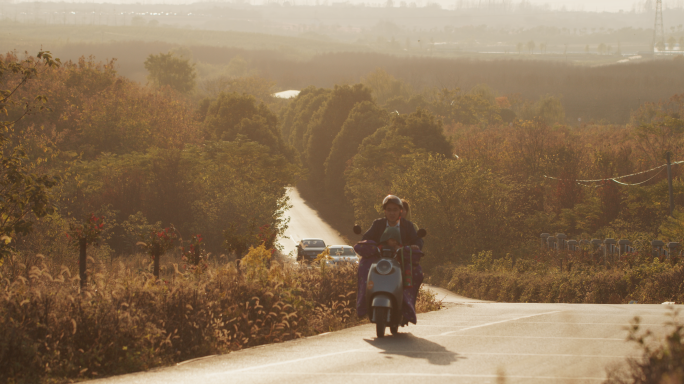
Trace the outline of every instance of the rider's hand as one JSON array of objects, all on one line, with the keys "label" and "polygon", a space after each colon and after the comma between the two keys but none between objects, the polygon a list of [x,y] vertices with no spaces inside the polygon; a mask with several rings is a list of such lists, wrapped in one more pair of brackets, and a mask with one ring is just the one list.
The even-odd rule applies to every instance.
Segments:
[{"label": "rider's hand", "polygon": [[411,245],[411,249],[414,250],[420,250],[419,246],[415,245]]}]

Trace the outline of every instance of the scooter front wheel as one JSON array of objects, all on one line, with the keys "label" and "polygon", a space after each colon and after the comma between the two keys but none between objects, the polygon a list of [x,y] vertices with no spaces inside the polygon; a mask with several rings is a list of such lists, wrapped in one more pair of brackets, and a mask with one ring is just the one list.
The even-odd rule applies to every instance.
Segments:
[{"label": "scooter front wheel", "polygon": [[376,334],[378,338],[384,337],[386,325],[387,314],[388,308],[379,307],[374,309],[375,310],[376,330]]}]

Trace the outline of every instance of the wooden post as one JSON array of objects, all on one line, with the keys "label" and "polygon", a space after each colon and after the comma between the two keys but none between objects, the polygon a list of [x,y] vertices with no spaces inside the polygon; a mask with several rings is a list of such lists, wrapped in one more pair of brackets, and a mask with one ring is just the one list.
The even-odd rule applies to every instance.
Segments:
[{"label": "wooden post", "polygon": [[87,244],[86,239],[79,239],[79,269],[80,285],[81,289],[85,288],[87,282],[86,265],[86,254]]},{"label": "wooden post", "polygon": [[669,201],[669,212],[670,216],[673,216],[674,207],[673,194],[672,174],[671,167],[671,152],[668,151],[666,155],[667,157],[667,175],[668,179]]}]

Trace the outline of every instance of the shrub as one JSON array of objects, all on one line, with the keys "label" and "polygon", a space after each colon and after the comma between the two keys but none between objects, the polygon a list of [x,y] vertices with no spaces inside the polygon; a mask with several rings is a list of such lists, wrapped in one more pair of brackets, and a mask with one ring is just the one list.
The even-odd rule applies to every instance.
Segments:
[{"label": "shrub", "polygon": [[628,340],[636,343],[641,351],[641,356],[637,358],[628,358],[627,363],[628,369],[626,370],[621,367],[612,367],[608,369],[608,377],[604,384],[625,384],[629,383],[640,384],[680,383],[684,382],[684,326],[678,318],[679,311],[673,309],[671,313],[672,320],[664,324],[672,328],[672,332],[666,336],[664,340],[658,340],[650,331],[640,332],[640,318],[636,317],[632,320]]},{"label": "shrub", "polygon": [[[142,255],[128,257],[117,263],[89,263],[89,284],[79,294],[77,274],[68,267],[53,265],[40,255],[27,265],[10,256],[0,270],[0,381],[28,382],[96,377],[138,371],[197,357],[227,352],[267,343],[279,342],[330,331],[361,323],[354,311],[356,291],[356,266],[348,265],[337,268],[315,269],[300,268],[296,265],[272,263],[267,269],[271,251],[262,246],[250,249],[239,271],[234,264],[209,256],[205,268],[194,268],[180,257],[167,256],[161,266],[159,279],[153,278],[149,257]],[[419,299],[419,310],[436,310],[433,296],[423,294]]]},{"label": "shrub", "polygon": [[[484,300],[512,302],[579,303],[608,303],[613,304],[626,303],[633,300],[643,304],[668,301],[683,302],[684,298],[681,282],[684,278],[684,265],[680,264],[673,265],[661,262],[657,259],[650,263],[633,266],[623,265],[610,269],[600,266],[584,266],[566,262],[564,271],[560,272],[560,263],[546,263],[532,259],[518,259],[514,265],[510,258],[492,259],[489,252],[483,252],[473,257],[474,264],[452,268],[450,272],[441,274],[431,282],[440,284],[459,295]],[[568,271],[568,265],[573,268]]]}]

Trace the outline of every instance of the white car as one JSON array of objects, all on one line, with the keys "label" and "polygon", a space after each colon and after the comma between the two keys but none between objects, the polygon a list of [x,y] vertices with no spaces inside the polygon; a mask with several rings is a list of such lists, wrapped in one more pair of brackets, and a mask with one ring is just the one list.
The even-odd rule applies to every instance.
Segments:
[{"label": "white car", "polygon": [[327,264],[333,266],[338,265],[341,263],[350,263],[359,264],[359,258],[352,246],[346,245],[328,245],[326,248],[328,255]]}]

